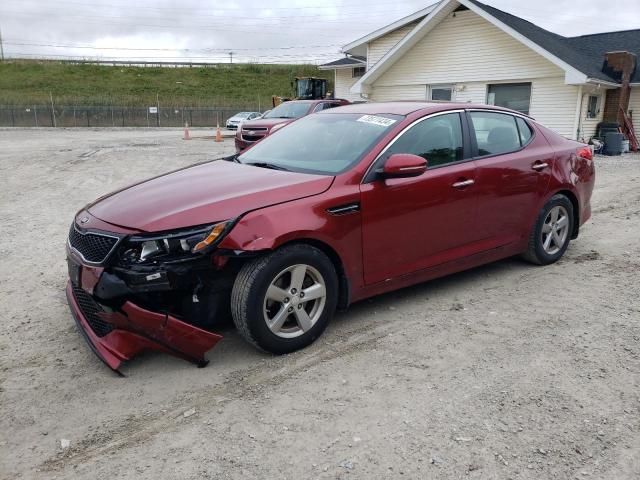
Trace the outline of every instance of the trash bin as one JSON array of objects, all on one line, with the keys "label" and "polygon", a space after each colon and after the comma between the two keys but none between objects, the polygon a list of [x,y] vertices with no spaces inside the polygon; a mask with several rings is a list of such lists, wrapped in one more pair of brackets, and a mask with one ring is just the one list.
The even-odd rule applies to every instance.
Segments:
[{"label": "trash bin", "polygon": [[605,138],[605,144],[603,152],[604,155],[615,156],[621,155],[623,151],[623,147],[624,135],[621,133],[611,132],[607,132]]},{"label": "trash bin", "polygon": [[630,151],[630,141],[628,140],[623,140],[622,145],[622,152],[625,153],[629,153]]}]

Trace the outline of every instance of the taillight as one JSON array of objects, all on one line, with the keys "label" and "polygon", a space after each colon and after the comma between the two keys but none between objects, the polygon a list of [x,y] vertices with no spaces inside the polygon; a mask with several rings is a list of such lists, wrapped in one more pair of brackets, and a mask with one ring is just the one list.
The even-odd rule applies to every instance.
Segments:
[{"label": "taillight", "polygon": [[576,152],[577,156],[587,160],[593,160],[593,154],[591,148],[587,146],[588,147],[582,147],[578,148]]}]

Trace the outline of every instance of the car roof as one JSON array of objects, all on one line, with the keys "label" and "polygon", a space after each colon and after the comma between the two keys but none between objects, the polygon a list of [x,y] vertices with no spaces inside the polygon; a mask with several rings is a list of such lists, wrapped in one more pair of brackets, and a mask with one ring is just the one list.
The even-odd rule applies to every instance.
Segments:
[{"label": "car roof", "polygon": [[347,113],[377,115],[381,114],[408,115],[420,111],[427,113],[432,113],[449,110],[476,109],[487,109],[521,115],[523,113],[500,107],[482,104],[446,102],[427,102],[397,101],[392,102],[358,103],[339,107],[321,112],[319,114],[343,113]]}]

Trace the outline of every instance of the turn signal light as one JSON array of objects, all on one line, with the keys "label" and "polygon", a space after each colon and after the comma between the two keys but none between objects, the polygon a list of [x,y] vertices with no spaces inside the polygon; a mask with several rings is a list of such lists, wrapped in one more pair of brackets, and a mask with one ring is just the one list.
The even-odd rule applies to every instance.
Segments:
[{"label": "turn signal light", "polygon": [[215,242],[225,230],[227,226],[226,222],[218,224],[214,227],[205,239],[196,244],[192,251],[195,253],[202,250],[206,248]]}]

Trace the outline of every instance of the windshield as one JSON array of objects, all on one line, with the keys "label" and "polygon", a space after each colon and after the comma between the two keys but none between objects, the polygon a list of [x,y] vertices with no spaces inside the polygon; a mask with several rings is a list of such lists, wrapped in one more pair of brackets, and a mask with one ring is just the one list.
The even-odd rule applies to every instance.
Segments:
[{"label": "windshield", "polygon": [[305,115],[309,111],[310,105],[309,103],[296,103],[286,102],[278,106],[273,109],[262,118],[299,118]]},{"label": "windshield", "polygon": [[234,117],[241,118],[246,118],[250,116],[251,112],[241,112],[234,115]]},{"label": "windshield", "polygon": [[291,171],[332,175],[345,171],[354,165],[379,141],[381,137],[404,117],[393,115],[368,115],[358,114],[322,113],[308,116],[292,123],[265,138],[239,157],[239,162],[247,164],[259,164]]}]

